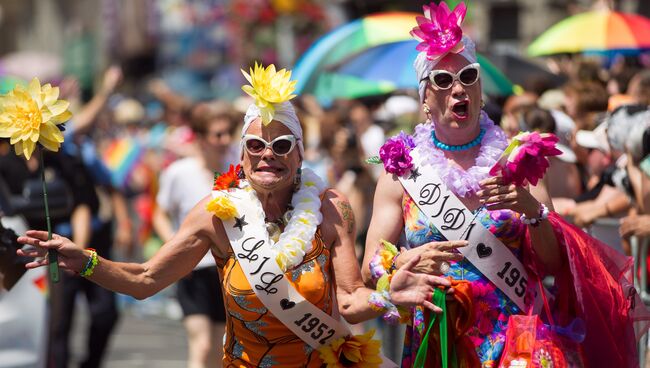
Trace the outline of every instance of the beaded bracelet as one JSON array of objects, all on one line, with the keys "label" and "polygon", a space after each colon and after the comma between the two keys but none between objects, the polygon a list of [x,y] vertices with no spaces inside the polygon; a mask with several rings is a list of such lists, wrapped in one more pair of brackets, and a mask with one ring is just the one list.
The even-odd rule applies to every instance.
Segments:
[{"label": "beaded bracelet", "polygon": [[546,205],[542,204],[541,203],[540,209],[540,213],[538,218],[527,218],[525,214],[521,214],[520,219],[525,225],[530,225],[534,227],[536,227],[540,225],[542,221],[548,218],[549,212],[549,211]]},{"label": "beaded bracelet", "polygon": [[83,277],[88,277],[92,275],[94,271],[94,269],[99,262],[99,261],[96,250],[92,248],[86,248],[86,250],[90,251],[90,253],[89,258],[85,266],[79,274]]}]

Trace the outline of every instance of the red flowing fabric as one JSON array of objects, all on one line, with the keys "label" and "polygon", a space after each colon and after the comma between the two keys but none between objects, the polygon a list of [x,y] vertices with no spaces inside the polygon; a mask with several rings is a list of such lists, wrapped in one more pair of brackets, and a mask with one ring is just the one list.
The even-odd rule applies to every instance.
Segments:
[{"label": "red flowing fabric", "polygon": [[[639,367],[636,344],[641,335],[649,328],[650,315],[633,287],[633,279],[632,274],[633,260],[605,244],[593,238],[580,229],[567,222],[554,212],[548,216],[564,256],[565,264],[562,272],[555,277],[555,284],[558,289],[557,297],[554,303],[554,316],[556,325],[565,326],[575,317],[583,319],[586,325],[586,337],[582,344],[588,367]],[[524,260],[529,272],[543,278],[543,266],[538,262],[527,233],[525,245]]]}]

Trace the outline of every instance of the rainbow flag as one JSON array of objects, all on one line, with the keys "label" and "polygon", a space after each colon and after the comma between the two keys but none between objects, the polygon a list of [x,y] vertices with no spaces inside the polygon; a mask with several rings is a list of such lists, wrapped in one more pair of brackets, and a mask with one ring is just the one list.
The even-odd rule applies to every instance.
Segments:
[{"label": "rainbow flag", "polygon": [[123,188],[126,184],[130,175],[136,166],[143,152],[142,146],[132,139],[130,138],[120,138],[110,143],[103,155],[104,161],[112,173],[112,180],[114,185],[119,188]]}]

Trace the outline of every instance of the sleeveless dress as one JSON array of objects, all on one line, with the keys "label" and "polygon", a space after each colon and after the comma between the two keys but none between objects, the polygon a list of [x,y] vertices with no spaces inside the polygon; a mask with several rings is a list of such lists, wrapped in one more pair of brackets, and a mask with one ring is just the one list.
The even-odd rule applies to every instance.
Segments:
[{"label": "sleeveless dress", "polygon": [[[450,262],[450,270],[443,276],[458,280],[466,280],[471,282],[475,318],[476,322],[470,329],[467,334],[474,346],[479,359],[483,367],[496,367],[503,351],[508,319],[509,315],[521,313],[519,308],[502,292],[498,289],[467,260],[457,262]],[[521,247],[525,232],[525,225],[521,222],[517,213],[507,210],[501,210],[493,211],[481,210],[477,217],[478,221],[505,244],[517,257],[521,260]],[[414,248],[429,242],[447,240],[428,220],[426,216],[422,213],[408,193],[405,193],[402,202],[406,241],[406,248]],[[414,361],[423,336],[426,331],[423,309],[418,307],[415,311],[411,322],[407,325],[402,360],[402,367],[411,367]]]},{"label": "sleeveless dress", "polygon": [[[305,343],[269,312],[253,291],[237,259],[231,251],[227,259],[216,259],[221,279],[226,315],[226,332],[224,338],[224,348],[223,367],[320,367],[323,363],[319,356],[318,352]],[[299,291],[302,296],[316,306],[330,314],[332,310],[332,299],[330,282],[331,272],[330,251],[324,246],[319,227],[312,242],[313,247],[301,264],[285,273],[285,277]]]}]

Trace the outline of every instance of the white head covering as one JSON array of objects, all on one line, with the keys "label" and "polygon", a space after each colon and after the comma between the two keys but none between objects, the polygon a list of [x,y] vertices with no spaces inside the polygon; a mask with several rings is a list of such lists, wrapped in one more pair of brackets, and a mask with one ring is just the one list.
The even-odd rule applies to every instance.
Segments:
[{"label": "white head covering", "polygon": [[650,111],[646,112],[638,113],[631,118],[633,122],[626,140],[625,145],[634,164],[638,164],[645,157],[643,156],[644,150],[643,144],[646,130],[650,129]]},{"label": "white head covering", "polygon": [[[300,157],[304,158],[304,149],[302,129],[294,108],[291,102],[287,101],[279,104],[274,104],[275,112],[273,116],[273,120],[281,123],[286,126],[297,139],[297,144],[300,151]],[[261,117],[260,108],[253,103],[249,105],[244,118],[244,124],[242,128],[242,136],[245,135],[252,122]]]},{"label": "white head covering", "polygon": [[[425,92],[427,84],[427,80],[422,80],[428,77],[430,71],[434,69],[438,62],[444,58],[444,56],[433,60],[428,59],[425,51],[423,51],[418,54],[414,63],[414,66],[419,83],[419,90],[420,102],[423,102],[425,97]],[[463,35],[461,41],[464,45],[464,49],[459,54],[471,63],[477,62],[475,43],[467,36]]]}]

